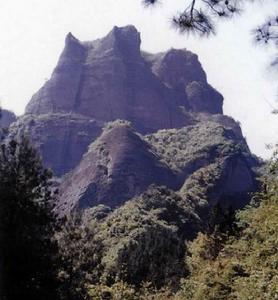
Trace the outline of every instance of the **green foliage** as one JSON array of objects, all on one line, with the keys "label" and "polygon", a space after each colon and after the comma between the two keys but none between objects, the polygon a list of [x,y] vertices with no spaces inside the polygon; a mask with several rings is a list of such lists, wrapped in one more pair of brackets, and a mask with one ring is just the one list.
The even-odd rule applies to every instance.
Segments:
[{"label": "green foliage", "polygon": [[103,131],[108,131],[116,127],[121,126],[132,127],[131,124],[131,122],[126,120],[118,119],[117,120],[108,122],[106,123],[103,129]]},{"label": "green foliage", "polygon": [[278,181],[277,174],[278,170],[277,153],[270,162],[268,170],[263,178],[263,191],[255,196],[260,198],[260,202],[259,206],[250,206],[238,213],[238,223],[241,228],[239,236],[229,234],[221,242],[221,246],[216,253],[213,251],[214,247],[215,231],[211,234],[199,234],[197,238],[189,247],[191,254],[187,259],[187,263],[191,274],[184,281],[182,285],[182,290],[178,294],[184,299],[228,299],[276,299],[278,296],[278,242],[277,238],[278,234]]},{"label": "green foliage", "polygon": [[100,265],[100,254],[102,250],[102,245],[100,241],[95,238],[95,227],[93,222],[89,223],[85,223],[79,216],[73,216],[64,222],[60,230],[57,234],[57,238],[59,246],[60,267],[58,277],[60,281],[60,285],[59,289],[60,295],[60,299],[73,300],[84,300],[89,299],[88,290],[88,286],[98,281],[99,275],[98,269]]},{"label": "green foliage", "polygon": [[215,157],[226,156],[239,150],[246,151],[246,146],[243,144],[237,144],[233,141],[234,135],[231,131],[214,122],[200,122],[199,124],[178,129],[161,130],[156,133],[146,136],[146,140],[152,145],[154,152],[158,154],[162,161],[168,165],[173,169],[178,171],[183,169],[195,161],[201,161],[205,159],[212,162],[214,161]]},{"label": "green foliage", "polygon": [[27,138],[24,135],[12,140],[2,142],[0,146],[0,231],[1,257],[2,289],[4,299],[14,299],[25,298],[30,300],[34,299],[57,299],[56,289],[57,285],[56,279],[57,245],[53,238],[57,225],[53,209],[54,194],[52,190],[51,172],[43,168],[39,157],[35,149],[31,147]]},{"label": "green foliage", "polygon": [[141,196],[127,203],[122,207],[113,212],[105,221],[101,223],[99,233],[106,247],[102,261],[104,269],[102,278],[106,283],[110,284],[119,280],[123,280],[131,284],[139,284],[145,281],[149,281],[159,287],[168,282],[176,282],[179,277],[186,272],[183,262],[183,258],[185,253],[184,247],[185,238],[193,235],[196,228],[197,218],[189,208],[182,208],[182,199],[165,188],[161,188],[151,187],[148,191]]},{"label": "green foliage", "polygon": [[108,207],[100,206],[92,209],[83,215],[81,222],[68,220],[63,227],[58,237],[63,263],[60,274],[63,285],[62,289],[65,293],[64,299],[88,299],[88,293],[97,298],[104,291],[108,290],[112,294],[117,292],[122,283],[128,287],[125,293],[132,293],[132,285],[136,286],[136,294],[141,285],[145,282],[150,282],[153,287],[161,287],[166,284],[177,286],[180,278],[186,274],[186,268],[184,264],[185,248],[185,242],[187,238],[192,237],[197,230],[199,221],[197,217],[178,195],[165,188],[152,186],[146,193],[128,202],[123,206],[111,212]]}]

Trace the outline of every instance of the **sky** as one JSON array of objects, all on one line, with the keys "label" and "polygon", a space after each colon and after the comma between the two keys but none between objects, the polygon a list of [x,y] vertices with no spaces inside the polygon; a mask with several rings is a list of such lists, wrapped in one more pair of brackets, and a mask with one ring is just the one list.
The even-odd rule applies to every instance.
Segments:
[{"label": "sky", "polygon": [[186,35],[180,35],[171,25],[171,17],[183,8],[187,0],[161,0],[161,4],[154,8],[147,9],[143,7],[140,0],[20,0],[0,0],[0,98],[2,107],[13,111],[18,115],[23,114],[25,106],[33,95],[51,75],[63,48],[66,34],[70,32],[80,40],[93,40],[104,36],[115,26],[135,25],[141,33],[142,49],[149,52],[157,52],[164,51],[170,48],[185,48],[194,52],[198,55],[208,78],[210,84],[224,95],[224,113],[232,117],[241,123],[242,129],[252,152],[259,156],[266,158],[272,154],[264,145],[277,142],[278,130],[278,116],[270,113],[278,105],[276,101],[278,72],[268,67],[275,52],[272,48],[267,49],[253,44],[250,32],[257,25],[263,22],[264,18],[278,12],[277,1],[273,0],[260,1],[256,4],[248,5],[247,10],[240,16],[220,24],[217,28],[217,35],[209,38],[190,37]]}]

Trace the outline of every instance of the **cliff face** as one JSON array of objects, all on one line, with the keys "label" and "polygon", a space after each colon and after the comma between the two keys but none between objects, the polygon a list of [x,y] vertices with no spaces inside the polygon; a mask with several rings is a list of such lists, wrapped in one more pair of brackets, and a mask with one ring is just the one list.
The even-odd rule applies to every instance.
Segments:
[{"label": "cliff face", "polygon": [[152,132],[162,128],[180,127],[188,123],[178,105],[187,105],[186,98],[165,85],[153,74],[140,53],[140,35],[134,27],[130,26],[123,28],[115,28],[103,39],[93,42],[78,42],[71,34],[67,35],[65,48],[54,71],[50,80],[34,96],[26,109],[27,113],[39,114],[54,113],[64,113],[75,112],[103,122],[119,119],[130,120],[135,128],[142,133]]},{"label": "cliff face", "polygon": [[189,110],[196,112],[208,112],[212,114],[222,114],[223,96],[219,93],[207,83],[206,75],[200,63],[196,54],[186,50],[171,49],[167,52],[153,55],[145,53],[144,56],[146,60],[150,65],[154,73],[161,80],[169,87],[181,93],[186,100]]},{"label": "cliff face", "polygon": [[16,122],[11,125],[10,134],[13,135],[22,130],[26,130],[41,153],[44,163],[47,167],[51,168],[56,176],[60,176],[70,171],[79,162],[83,155],[87,150],[88,145],[100,134],[103,123],[95,121],[95,120],[85,116],[74,114],[66,114],[57,113],[53,114],[33,115],[26,115],[20,118]]},{"label": "cliff face", "polygon": [[60,188],[61,199],[57,209],[67,213],[72,209],[85,209],[100,204],[104,204],[114,208],[121,205],[126,201],[143,192],[152,184],[165,185],[173,189],[178,188],[176,177],[174,173],[167,165],[160,161],[158,156],[153,153],[149,144],[146,142],[125,123],[116,123],[109,129],[105,129],[102,135],[92,144],[80,163],[73,171],[66,176]]},{"label": "cliff face", "polygon": [[101,204],[114,208],[124,204],[128,200],[143,193],[151,184],[164,185],[180,194],[186,202],[191,203],[201,214],[206,214],[208,210],[219,202],[228,207],[239,208],[245,205],[248,200],[248,191],[253,191],[256,187],[255,175],[251,168],[256,165],[256,160],[252,159],[248,147],[243,139],[238,142],[232,129],[224,127],[213,121],[200,122],[194,125],[178,129],[162,130],[144,137],[139,135],[128,125],[124,122],[117,121],[109,125],[98,139],[90,146],[88,151],[83,157],[78,166],[65,176],[60,188],[60,196],[58,208],[61,214],[67,214],[74,209],[83,210]]},{"label": "cliff face", "polygon": [[[196,55],[187,50],[171,49],[165,53],[151,54],[140,50],[140,35],[133,25],[121,28],[115,27],[106,37],[90,42],[81,42],[70,33],[66,36],[65,47],[49,81],[34,95],[26,108],[26,114],[11,126],[11,134],[27,129],[31,137],[40,150],[46,166],[52,168],[56,176],[68,175],[61,178],[60,195],[57,208],[61,214],[69,214],[73,209],[85,210],[99,204],[105,204],[113,209],[146,191],[151,184],[167,186],[181,196],[184,201],[192,204],[200,214],[207,212],[209,208],[219,201],[235,207],[242,207],[248,200],[248,193],[255,190],[256,186],[255,176],[252,170],[258,163],[252,156],[242,135],[240,127],[233,119],[222,114],[223,96],[208,84],[206,75]],[[111,121],[116,121],[110,124],[102,131],[103,126]]]},{"label": "cliff face", "polygon": [[[32,128],[31,134],[41,149],[46,165],[54,170],[55,174],[59,176],[66,173],[79,162],[88,145],[101,133],[97,127],[91,131],[92,123],[101,124],[118,119],[128,120],[137,131],[144,134],[154,132],[160,129],[179,128],[189,125],[195,122],[188,112],[222,113],[222,105],[223,97],[207,83],[206,75],[196,55],[186,50],[178,50],[172,49],[166,52],[154,55],[140,51],[140,35],[132,25],[122,28],[114,27],[112,31],[104,38],[91,42],[80,42],[70,32],[66,37],[64,49],[50,79],[32,98],[26,109],[26,115],[31,115],[35,119],[39,117],[39,125]],[[66,125],[73,115],[79,115],[83,124],[74,129],[68,129]],[[88,138],[83,138],[79,146],[80,138],[75,138],[81,131],[88,132]],[[59,145],[54,154],[50,148],[53,143]],[[76,120],[74,116],[70,128],[75,126]],[[24,127],[25,118],[19,120]],[[71,155],[67,151],[61,149],[70,149]],[[37,134],[39,129],[43,134]],[[60,121],[58,115],[62,116]]]}]

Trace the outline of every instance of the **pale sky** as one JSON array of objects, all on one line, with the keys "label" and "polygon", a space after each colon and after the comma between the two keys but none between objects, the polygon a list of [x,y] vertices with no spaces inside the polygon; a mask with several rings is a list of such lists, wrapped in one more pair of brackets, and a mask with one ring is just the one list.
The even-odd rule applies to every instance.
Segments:
[{"label": "pale sky", "polygon": [[49,0],[45,1],[37,0],[0,0],[0,98],[3,107],[12,110],[18,115],[22,114],[27,103],[31,97],[51,74],[64,45],[65,34],[72,32],[79,40],[92,40],[102,37],[111,30],[114,25],[121,26],[134,24],[141,33],[142,49],[151,52],[157,52],[164,51],[170,48],[186,48],[198,54],[200,60],[207,74],[209,83],[221,92],[224,97],[224,113],[233,117],[242,124],[243,133],[253,153],[266,158],[271,154],[265,148],[265,144],[277,142],[278,130],[278,116],[270,113],[273,107],[277,107],[275,100],[278,74],[268,68],[274,49],[267,50],[252,43],[250,32],[253,27],[263,21],[264,17],[278,12],[277,1],[273,0],[264,0],[264,5],[258,4],[249,7],[248,12],[237,18],[220,24],[217,36],[207,39],[179,35],[170,25],[171,16],[180,9],[184,7],[185,0],[164,0],[164,4],[152,9],[143,8],[140,0]]}]

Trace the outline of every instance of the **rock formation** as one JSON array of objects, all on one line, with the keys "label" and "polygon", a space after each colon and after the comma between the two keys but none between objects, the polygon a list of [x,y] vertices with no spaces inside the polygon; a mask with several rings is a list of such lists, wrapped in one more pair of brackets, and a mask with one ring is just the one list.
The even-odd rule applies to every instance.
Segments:
[{"label": "rock formation", "polygon": [[39,115],[31,114],[27,114],[20,118],[11,126],[10,131],[13,136],[19,130],[27,130],[33,141],[39,149],[43,159],[44,163],[47,167],[51,168],[56,176],[60,176],[70,171],[79,162],[83,155],[87,150],[88,145],[100,134],[103,123],[82,115],[74,114],[68,114],[57,113],[53,114],[45,114]]},{"label": "rock formation", "polygon": [[100,204],[105,204],[114,208],[123,204],[126,200],[130,199],[146,190],[151,184],[164,185],[176,190],[178,186],[175,173],[164,163],[160,161],[158,156],[151,151],[150,145],[146,142],[125,123],[121,124],[114,124],[111,129],[105,129],[102,135],[90,146],[88,151],[78,166],[70,173],[65,178],[61,186],[60,191],[62,196],[60,205],[58,205],[59,210],[67,212],[74,208],[82,209],[94,206]]},{"label": "rock formation", "polygon": [[197,210],[206,212],[220,201],[226,206],[231,206],[235,208],[240,208],[248,202],[247,191],[253,191],[256,187],[255,175],[252,169],[258,163],[250,155],[248,147],[244,139],[237,141],[236,136],[232,130],[224,127],[213,121],[200,122],[196,124],[179,129],[162,130],[144,137],[138,134],[125,122],[116,121],[108,126],[97,140],[91,145],[79,164],[72,172],[65,176],[60,188],[61,195],[58,210],[63,214],[67,214],[74,209],[81,210],[101,204],[107,205],[113,208],[120,206],[127,200],[139,195],[143,192],[152,184],[163,185],[180,193],[185,200],[193,204]]},{"label": "rock formation", "polygon": [[[32,98],[26,109],[26,114],[11,126],[10,133],[14,134],[19,130],[27,130],[41,152],[45,165],[52,168],[57,177],[69,173],[61,178],[60,196],[57,207],[61,214],[67,214],[75,209],[84,210],[99,204],[105,205],[113,209],[144,192],[150,184],[164,185],[173,190],[194,207],[200,215],[207,213],[208,209],[219,201],[236,208],[244,205],[248,199],[248,193],[255,190],[256,184],[253,168],[257,166],[257,160],[251,155],[238,123],[231,118],[222,114],[223,96],[208,84],[206,75],[196,55],[185,49],[171,49],[165,53],[151,54],[140,50],[140,34],[132,25],[121,28],[115,27],[106,37],[90,42],[81,42],[70,33],[66,36],[65,47],[52,76]],[[126,121],[114,121],[120,119]]]}]

